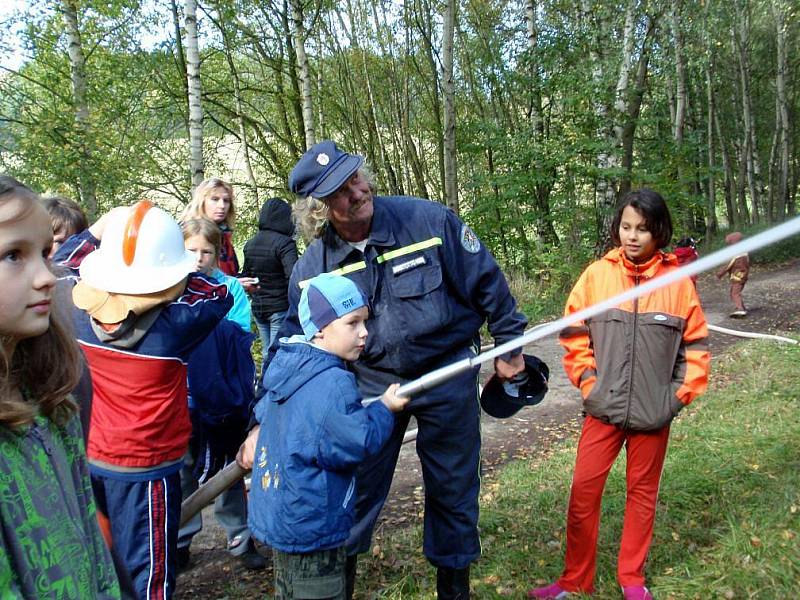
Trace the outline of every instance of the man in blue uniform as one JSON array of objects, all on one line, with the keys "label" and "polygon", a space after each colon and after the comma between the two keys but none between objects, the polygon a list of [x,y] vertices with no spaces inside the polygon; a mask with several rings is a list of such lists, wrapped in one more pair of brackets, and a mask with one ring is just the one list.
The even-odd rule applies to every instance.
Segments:
[{"label": "man in blue uniform", "polygon": [[[472,355],[479,342],[478,331],[485,320],[497,344],[521,336],[528,322],[518,309],[498,264],[472,231],[453,212],[437,202],[402,196],[375,196],[361,157],[341,151],[332,141],[322,141],[306,152],[294,167],[289,180],[290,189],[301,198],[295,210],[301,227],[316,237],[293,270],[289,286],[289,308],[279,338],[301,332],[297,311],[302,286],[322,271],[344,274],[368,294],[370,313],[366,349],[353,367],[363,397],[379,396],[393,382],[408,382],[430,371]],[[398,414],[393,435],[379,454],[359,468],[355,523],[348,541],[348,583],[350,594],[355,576],[355,555],[369,549],[372,529],[388,493],[406,427],[412,414],[418,423],[417,447],[425,484],[424,553],[437,570],[438,598],[469,598],[469,564],[479,557],[478,510],[480,445],[480,414],[475,369],[413,398],[405,411]],[[494,362],[498,376],[506,380],[524,369],[521,353],[513,352]]]}]

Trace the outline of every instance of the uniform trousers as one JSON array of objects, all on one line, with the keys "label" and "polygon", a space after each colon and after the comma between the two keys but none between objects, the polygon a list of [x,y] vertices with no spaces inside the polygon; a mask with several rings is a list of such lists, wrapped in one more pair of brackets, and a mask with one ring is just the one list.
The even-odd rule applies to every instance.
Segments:
[{"label": "uniform trousers", "polygon": [[[405,432],[412,414],[416,419],[418,431],[415,447],[421,463],[425,494],[423,552],[434,566],[455,569],[464,569],[480,556],[480,543],[477,525],[479,512],[478,499],[480,484],[480,409],[477,392],[477,369],[471,369],[413,398],[405,410],[396,415],[394,431],[379,453],[369,458],[359,466],[356,474],[357,494],[355,505],[355,523],[346,544],[349,555],[368,551],[374,526],[388,494]],[[447,362],[452,362],[474,354],[469,348],[452,353]],[[400,379],[394,376],[386,383]]]},{"label": "uniform trousers", "polygon": [[659,485],[668,443],[669,426],[653,431],[635,431],[622,429],[586,415],[578,448],[567,516],[567,546],[564,571],[557,583],[565,590],[592,593],[595,573],[598,535],[602,494],[609,472],[623,445],[626,449],[627,462],[626,473],[627,493],[622,535],[618,557],[617,576],[620,586],[639,586],[645,583],[644,566],[652,538]]}]

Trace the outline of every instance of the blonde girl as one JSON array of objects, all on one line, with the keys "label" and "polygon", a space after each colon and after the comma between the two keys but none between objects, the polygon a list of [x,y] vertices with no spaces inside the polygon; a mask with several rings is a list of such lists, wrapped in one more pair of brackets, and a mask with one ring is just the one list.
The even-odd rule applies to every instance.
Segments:
[{"label": "blonde girl", "polygon": [[51,220],[34,192],[13,178],[0,175],[0,284],[4,291],[0,306],[0,472],[4,475],[0,493],[0,588],[14,597],[120,598],[120,592],[111,557],[98,527],[77,407],[68,395],[79,381],[81,365],[77,347],[52,302],[55,282],[48,260],[53,238]]},{"label": "blonde girl", "polygon": [[239,272],[239,263],[232,242],[233,229],[235,225],[236,213],[234,201],[234,192],[231,184],[219,178],[209,178],[200,183],[195,190],[191,201],[187,206],[181,217],[182,222],[200,218],[208,219],[217,225],[221,232],[222,237],[218,263],[220,270],[227,275],[234,276]]}]

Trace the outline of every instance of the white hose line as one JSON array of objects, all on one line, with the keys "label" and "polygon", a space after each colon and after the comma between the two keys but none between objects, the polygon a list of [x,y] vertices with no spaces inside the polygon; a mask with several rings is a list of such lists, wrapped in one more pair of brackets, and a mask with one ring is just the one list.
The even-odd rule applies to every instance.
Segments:
[{"label": "white hose line", "polygon": [[798,344],[798,340],[781,336],[769,334],[750,332],[730,329],[710,324],[708,324],[708,329],[720,333],[738,337],[756,339],[766,339],[793,344]]},{"label": "white hose line", "polygon": [[[736,256],[756,250],[769,245],[800,232],[800,216],[792,219],[733,245],[721,249],[698,260],[678,268],[666,274],[631,288],[617,295],[557,320],[531,329],[521,336],[471,358],[466,358],[431,372],[417,379],[400,386],[396,394],[404,396],[413,396],[438,385],[456,375],[476,366],[550,335],[558,333],[565,328],[600,314],[625,302],[633,300],[661,288],[726,263]],[[380,398],[371,398],[364,401],[364,406]]]}]

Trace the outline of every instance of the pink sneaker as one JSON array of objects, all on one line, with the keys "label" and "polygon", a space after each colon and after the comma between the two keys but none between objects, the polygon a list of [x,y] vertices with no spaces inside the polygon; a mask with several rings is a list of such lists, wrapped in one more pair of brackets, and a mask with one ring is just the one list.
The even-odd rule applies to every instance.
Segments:
[{"label": "pink sneaker", "polygon": [[572,595],[557,584],[557,583],[553,583],[548,586],[530,589],[527,593],[527,598],[550,600],[560,600],[569,598]]},{"label": "pink sneaker", "polygon": [[654,600],[653,596],[645,586],[624,586],[622,588],[624,600]]}]

